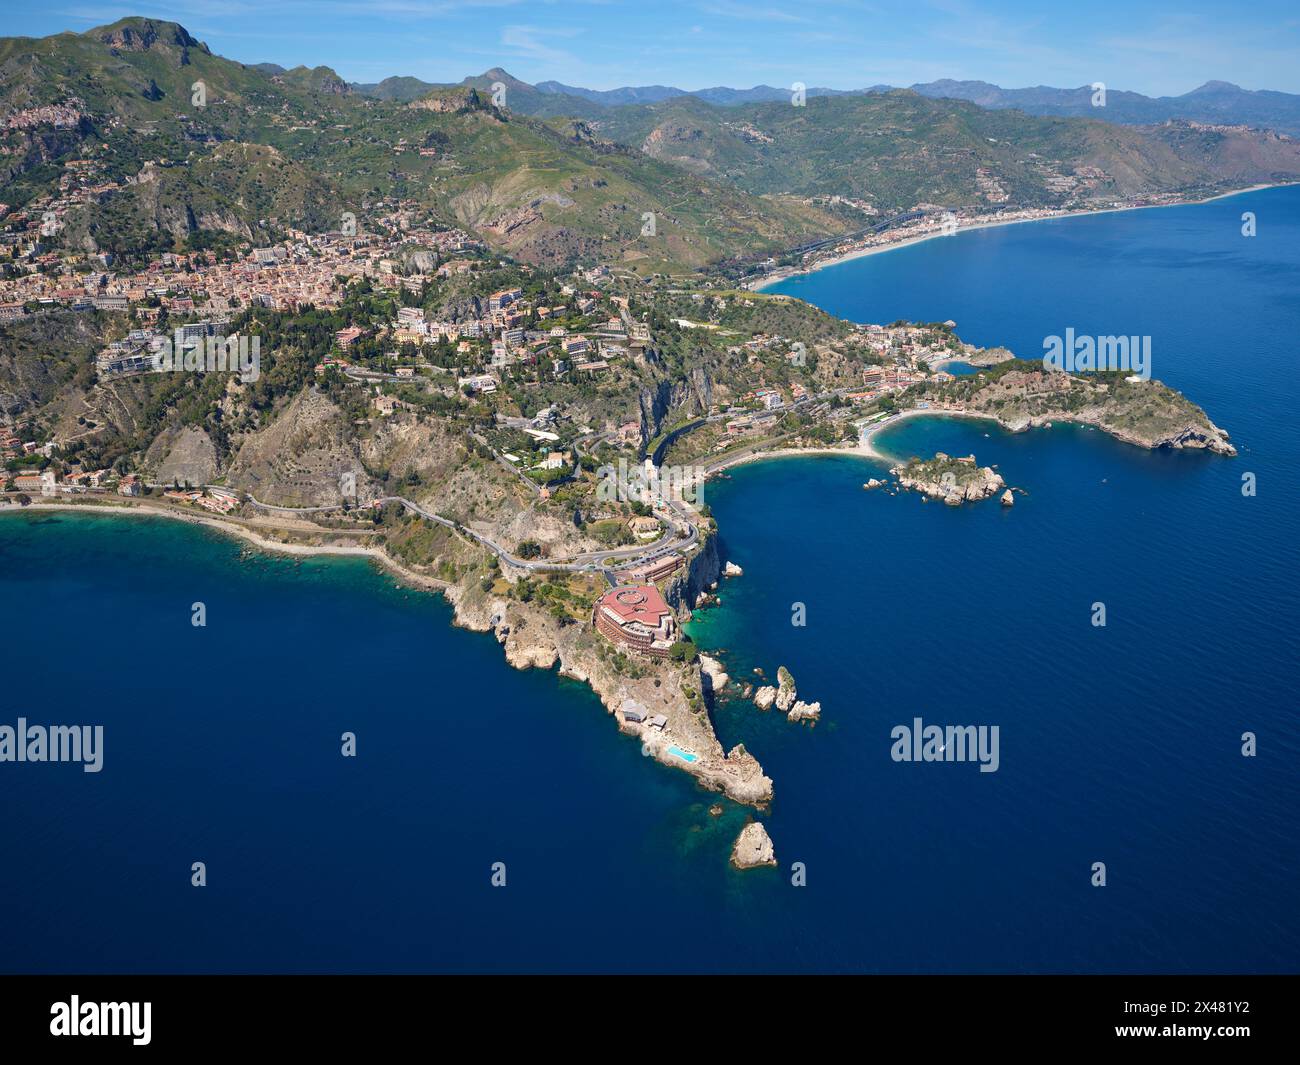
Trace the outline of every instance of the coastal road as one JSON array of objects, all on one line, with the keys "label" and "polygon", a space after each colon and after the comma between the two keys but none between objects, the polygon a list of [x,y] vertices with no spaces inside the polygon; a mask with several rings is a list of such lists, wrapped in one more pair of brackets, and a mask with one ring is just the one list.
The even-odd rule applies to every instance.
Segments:
[{"label": "coastal road", "polygon": [[[400,496],[384,496],[375,501],[382,504],[395,503],[421,518],[444,527],[496,556],[502,563],[528,575],[548,572],[595,573],[602,575],[611,586],[617,583],[616,571],[602,561],[612,558],[626,559],[623,569],[659,559],[673,547],[686,547],[694,544],[699,536],[693,524],[687,523],[687,531],[677,539],[675,527],[673,543],[658,550],[641,548],[588,552],[556,559],[530,560],[515,556],[494,540]],[[311,507],[286,507],[263,503],[248,493],[248,502],[256,508],[270,513],[288,516],[343,512],[346,508],[342,504]]]}]

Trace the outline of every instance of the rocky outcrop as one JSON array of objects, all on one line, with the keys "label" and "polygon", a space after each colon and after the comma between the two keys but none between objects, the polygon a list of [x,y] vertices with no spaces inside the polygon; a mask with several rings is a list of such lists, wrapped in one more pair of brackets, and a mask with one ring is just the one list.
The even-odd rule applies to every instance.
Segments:
[{"label": "rocky outcrop", "polygon": [[165,46],[163,50],[196,48],[207,56],[211,54],[207,46],[196,39],[181,25],[163,21],[134,17],[108,28],[98,36],[100,41],[116,52],[148,52],[156,43]]},{"label": "rocky outcrop", "polygon": [[708,693],[716,693],[726,687],[730,679],[721,662],[709,656],[701,655],[699,657],[703,689]]},{"label": "rocky outcrop", "polygon": [[743,569],[738,565],[731,561],[727,561],[723,569],[724,576],[729,577],[739,576],[743,575]]},{"label": "rocky outcrop", "polygon": [[775,699],[775,704],[778,710],[788,713],[796,701],[797,693],[793,675],[782,665],[778,670],[778,689]]},{"label": "rocky outcrop", "polygon": [[549,669],[554,666],[559,656],[558,649],[552,641],[544,635],[528,635],[526,628],[523,633],[516,631],[510,632],[503,641],[507,660],[511,666],[521,669],[534,668]]},{"label": "rocky outcrop", "polygon": [[815,721],[820,718],[821,707],[819,702],[807,702],[798,700],[796,686],[793,676],[786,667],[782,666],[778,668],[778,686],[767,685],[758,688],[754,694],[754,703],[758,709],[766,711],[774,706],[792,722]]},{"label": "rocky outcrop", "polygon": [[1011,489],[1006,489],[1001,496],[1001,504],[1004,506],[1009,507],[1014,505],[1014,496]]},{"label": "rocky outcrop", "polygon": [[873,490],[877,488],[882,487],[888,483],[882,479],[872,478],[862,485],[865,490]]},{"label": "rocky outcrop", "polygon": [[774,847],[765,827],[760,822],[750,822],[742,829],[733,846],[731,862],[738,869],[746,869],[776,866]]},{"label": "rocky outcrop", "polygon": [[[736,801],[757,806],[765,806],[772,800],[773,788],[771,779],[765,775],[759,762],[742,744],[738,744],[728,752],[721,767],[705,766],[706,774],[701,774],[701,781],[707,785],[716,780],[715,788],[724,792]],[[715,769],[722,774],[717,777],[712,776]]]},{"label": "rocky outcrop", "polygon": [[904,465],[894,467],[890,470],[902,487],[943,501],[950,506],[988,498],[1005,488],[1003,477],[990,467],[978,467],[974,455],[961,458],[953,458],[940,451],[930,460],[913,459]]},{"label": "rocky outcrop", "polygon": [[426,110],[438,113],[455,113],[465,108],[467,94],[435,94],[412,101],[406,105],[408,109],[417,110]]}]

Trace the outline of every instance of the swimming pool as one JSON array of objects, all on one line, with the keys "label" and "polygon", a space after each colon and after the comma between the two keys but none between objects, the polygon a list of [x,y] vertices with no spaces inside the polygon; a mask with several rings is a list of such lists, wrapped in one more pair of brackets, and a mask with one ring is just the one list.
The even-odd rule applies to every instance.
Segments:
[{"label": "swimming pool", "polygon": [[668,748],[668,753],[680,758],[688,763],[692,763],[698,759],[698,755],[685,751],[674,745]]}]

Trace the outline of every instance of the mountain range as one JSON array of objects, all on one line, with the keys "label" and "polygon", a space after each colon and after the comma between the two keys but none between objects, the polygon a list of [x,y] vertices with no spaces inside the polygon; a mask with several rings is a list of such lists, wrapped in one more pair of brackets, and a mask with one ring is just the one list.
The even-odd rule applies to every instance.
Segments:
[{"label": "mountain range", "polygon": [[[987,210],[1008,207],[1088,208],[1135,198],[1198,196],[1249,185],[1300,180],[1300,143],[1275,133],[1215,128],[1177,119],[1151,127],[1116,124],[1124,93],[1077,117],[1042,115],[909,89],[876,89],[855,94],[810,90],[806,106],[794,107],[784,89],[714,90],[716,101],[662,87],[587,94],[553,83],[531,86],[497,67],[447,87],[399,77],[368,86],[351,85],[328,67],[249,65],[222,58],[177,23],[130,17],[83,33],[0,39],[0,119],[13,119],[0,133],[0,199],[11,208],[57,196],[61,180],[76,168],[95,167],[117,190],[68,206],[63,242],[128,257],[254,236],[275,219],[316,230],[385,202],[405,201],[515,257],[535,263],[615,261],[641,273],[699,269],[722,260],[769,255],[809,242],[845,234],[918,207]],[[76,110],[76,122],[43,121],[33,113],[50,104]],[[1217,89],[1195,94],[1209,103],[1231,93]],[[641,101],[609,106],[626,91]]]},{"label": "mountain range", "polygon": [[[1104,109],[1093,104],[1096,93],[1091,84],[1074,88],[1035,87],[1008,89],[983,81],[944,79],[908,86],[912,92],[931,98],[965,100],[987,109],[1017,109],[1031,115],[1091,117],[1121,124],[1149,125],[1175,120],[1222,124],[1242,124],[1300,135],[1300,95],[1268,90],[1248,90],[1224,81],[1210,81],[1180,96],[1150,97],[1136,92],[1113,89],[1106,91]],[[721,107],[790,101],[791,89],[762,84],[746,89],[719,87],[689,90],[660,85],[595,90],[545,80],[529,87],[528,101],[523,105],[531,113],[579,113],[588,118],[596,112],[574,103],[535,100],[534,95],[568,97],[603,109],[657,103],[688,96]],[[354,91],[383,98],[411,99],[440,86],[405,76],[370,85],[352,84]],[[812,86],[805,89],[806,98],[867,95],[890,92],[893,86],[880,84],[848,91]],[[466,82],[480,83],[501,80],[508,85],[525,86],[498,67]]]}]

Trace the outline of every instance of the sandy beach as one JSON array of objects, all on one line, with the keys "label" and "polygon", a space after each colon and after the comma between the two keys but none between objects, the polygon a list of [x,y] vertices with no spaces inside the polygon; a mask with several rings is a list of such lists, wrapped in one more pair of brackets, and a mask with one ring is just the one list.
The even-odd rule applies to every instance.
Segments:
[{"label": "sandy beach", "polygon": [[1228,191],[1198,200],[1188,200],[1165,204],[1146,204],[1085,210],[1051,212],[1027,218],[1001,219],[963,223],[953,232],[947,233],[937,230],[874,246],[850,250],[810,266],[780,271],[748,286],[757,293],[792,277],[802,276],[858,259],[894,251],[931,240],[943,238],[974,230],[1053,220],[1202,204],[1274,187],[1281,187],[1280,184],[1259,184],[1250,187]]},{"label": "sandy beach", "polygon": [[829,455],[848,456],[874,460],[884,460],[884,456],[861,446],[845,446],[841,447],[806,448],[781,448],[744,454],[721,460],[716,464],[708,467],[707,476],[711,477],[728,469],[754,462],[772,459]]},{"label": "sandy beach", "polygon": [[906,420],[919,417],[976,419],[997,422],[994,416],[963,411],[912,408],[895,414],[866,428],[856,445],[815,448],[779,448],[766,451],[758,451],[723,459],[707,468],[709,477],[734,467],[749,463],[771,459],[833,455],[855,457],[877,462],[891,464],[901,461],[903,457],[882,452],[875,447],[874,440],[879,433]]}]

